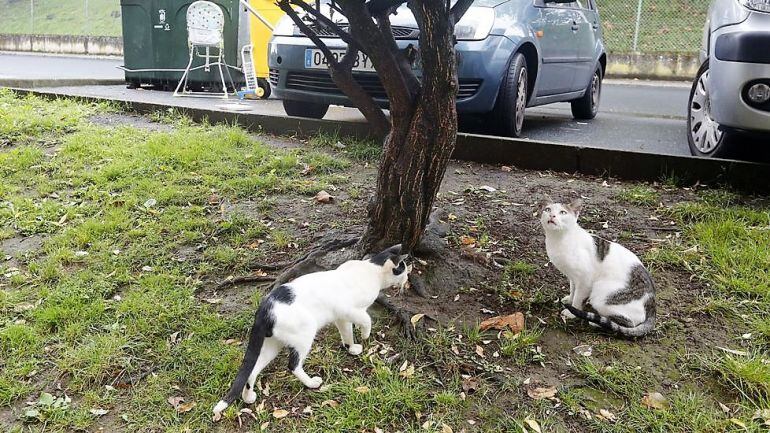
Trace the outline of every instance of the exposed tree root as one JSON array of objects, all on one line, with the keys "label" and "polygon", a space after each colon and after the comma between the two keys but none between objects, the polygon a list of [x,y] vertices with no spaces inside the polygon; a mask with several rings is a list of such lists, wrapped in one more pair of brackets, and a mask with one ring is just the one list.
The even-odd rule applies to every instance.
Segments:
[{"label": "exposed tree root", "polygon": [[409,280],[411,289],[419,296],[423,298],[430,298],[430,294],[426,291],[424,280],[421,276],[415,273],[409,274]]},{"label": "exposed tree root", "polygon": [[416,325],[412,325],[411,320],[414,313],[406,309],[396,306],[387,299],[385,295],[381,293],[376,300],[377,305],[378,304],[394,315],[400,323],[404,332],[404,337],[410,340],[417,340],[419,336],[424,333],[424,326],[423,321],[419,321]]},{"label": "exposed tree root", "polygon": [[320,261],[329,254],[354,245],[358,243],[361,237],[349,235],[345,237],[332,237],[327,240],[300,258],[295,261],[276,278],[272,287],[277,287],[300,276],[310,273],[326,270],[337,264],[325,265]]},{"label": "exposed tree root", "polygon": [[245,275],[247,276],[230,277],[218,284],[215,290],[220,290],[228,287],[243,284],[263,282],[272,282],[275,278],[274,276],[260,275]]}]

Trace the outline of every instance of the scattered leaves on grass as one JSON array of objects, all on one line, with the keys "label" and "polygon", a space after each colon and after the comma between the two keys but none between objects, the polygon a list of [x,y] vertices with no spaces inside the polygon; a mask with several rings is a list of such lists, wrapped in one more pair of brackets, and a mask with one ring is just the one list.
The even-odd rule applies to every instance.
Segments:
[{"label": "scattered leaves on grass", "polygon": [[770,409],[758,409],[755,413],[752,418],[752,420],[757,420],[761,421],[762,425],[767,426],[765,427],[770,427]]},{"label": "scattered leaves on grass", "polygon": [[179,413],[184,413],[188,412],[194,408],[198,404],[194,402],[190,402],[186,403],[184,397],[176,396],[172,396],[167,399],[167,402]]},{"label": "scattered leaves on grass", "polygon": [[557,393],[557,389],[556,386],[550,386],[548,387],[539,387],[529,388],[527,391],[527,395],[531,398],[535,400],[539,400],[548,399],[554,398]]},{"label": "scattered leaves on grass", "polygon": [[281,419],[289,415],[289,411],[282,409],[274,409],[272,416],[277,419]]},{"label": "scattered leaves on grass", "polygon": [[664,409],[668,408],[668,402],[665,396],[658,392],[653,392],[647,394],[643,396],[641,400],[641,404],[646,407],[653,409]]},{"label": "scattered leaves on grass", "polygon": [[409,378],[413,376],[415,372],[415,368],[414,364],[409,364],[408,360],[404,362],[399,369],[399,375],[404,378]]},{"label": "scattered leaves on grass", "polygon": [[480,331],[485,331],[489,329],[493,329],[502,330],[509,327],[511,331],[515,333],[521,332],[525,327],[525,319],[523,313],[517,312],[512,314],[504,316],[496,316],[485,320],[479,325]]}]

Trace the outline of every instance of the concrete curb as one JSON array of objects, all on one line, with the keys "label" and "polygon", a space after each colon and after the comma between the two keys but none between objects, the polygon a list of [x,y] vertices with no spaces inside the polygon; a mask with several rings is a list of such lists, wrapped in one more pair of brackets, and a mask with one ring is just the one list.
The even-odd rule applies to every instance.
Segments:
[{"label": "concrete curb", "polygon": [[[522,169],[554,171],[613,177],[631,180],[658,181],[664,178],[674,178],[683,184],[714,184],[727,185],[743,191],[766,193],[770,192],[770,164],[670,155],[660,155],[648,153],[588,147],[550,142],[458,133],[456,149],[453,154],[454,159],[484,163],[512,165]],[[375,138],[365,122],[319,120],[282,116],[272,116],[202,109],[176,108],[196,121],[224,122],[240,125],[250,130],[280,135],[295,134],[304,138],[320,132],[334,133],[357,138]],[[78,97],[42,91],[22,89],[11,89],[21,94],[30,94],[48,98],[67,98],[93,102],[108,101],[118,102],[128,109],[140,113],[146,113],[169,110],[169,106],[162,104],[126,101],[92,97]]]},{"label": "concrete curb", "polygon": [[0,78],[0,87],[21,88],[34,88],[57,87],[83,86],[98,85],[118,85],[125,84],[125,80],[121,79],[79,79],[75,78],[71,79],[4,79]]}]

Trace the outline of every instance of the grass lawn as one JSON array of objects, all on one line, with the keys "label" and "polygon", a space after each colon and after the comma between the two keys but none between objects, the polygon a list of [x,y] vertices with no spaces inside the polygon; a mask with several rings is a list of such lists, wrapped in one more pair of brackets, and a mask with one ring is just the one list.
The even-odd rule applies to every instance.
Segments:
[{"label": "grass lawn", "polygon": [[[326,384],[318,391],[304,390],[288,371],[281,356],[258,380],[262,396],[255,405],[234,404],[219,423],[212,423],[210,409],[227,390],[240,363],[253,314],[265,287],[259,286],[216,287],[228,276],[249,273],[255,263],[275,263],[298,257],[323,234],[344,230],[358,232],[364,227],[366,202],[373,188],[378,150],[370,145],[323,135],[307,141],[253,134],[234,126],[197,124],[172,112],[146,117],[130,115],[113,106],[23,97],[0,89],[0,428],[9,432],[107,431],[111,432],[362,431],[678,432],[765,431],[770,415],[770,201],[717,189],[686,189],[664,182],[648,185],[452,162],[437,204],[448,212],[447,257],[426,257],[428,265],[419,267],[435,300],[388,292],[394,301],[426,315],[424,339],[405,342],[396,321],[374,308],[374,333],[360,358],[341,351],[335,329],[320,334],[305,370],[323,376]],[[532,215],[539,192],[575,192],[588,197],[583,226],[637,250],[649,266],[659,288],[659,326],[654,334],[640,341],[623,340],[585,326],[561,323],[557,301],[565,292],[565,280],[547,265],[541,231]],[[481,331],[477,323],[493,314],[525,313],[527,329],[520,333]],[[317,204],[312,197],[322,188],[337,197],[332,204]],[[492,255],[509,259],[502,271],[483,259]]]},{"label": "grass lawn", "polygon": [[34,1],[34,8],[30,7],[30,0],[0,0],[0,33],[23,34],[53,34],[76,35],[121,36],[121,8],[119,0],[56,0]]}]

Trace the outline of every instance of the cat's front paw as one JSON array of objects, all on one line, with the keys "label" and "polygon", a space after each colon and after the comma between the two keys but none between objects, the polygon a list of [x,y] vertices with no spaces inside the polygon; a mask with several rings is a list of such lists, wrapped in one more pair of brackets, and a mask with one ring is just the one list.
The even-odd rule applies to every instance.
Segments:
[{"label": "cat's front paw", "polygon": [[363,346],[360,344],[352,344],[348,349],[349,354],[356,356],[361,354],[363,350]]},{"label": "cat's front paw", "polygon": [[308,388],[315,389],[319,388],[323,382],[323,378],[317,376],[316,377],[312,377],[306,385]]},{"label": "cat's front paw", "polygon": [[567,295],[561,299],[561,303],[564,304],[571,304],[571,296],[569,295]]},{"label": "cat's front paw", "polygon": [[577,317],[568,310],[569,309],[563,309],[561,313],[561,317],[565,320],[571,320],[576,318]]},{"label": "cat's front paw", "polygon": [[257,396],[256,392],[252,390],[248,389],[244,389],[243,393],[242,394],[242,400],[247,404],[252,404],[256,402]]},{"label": "cat's front paw", "polygon": [[371,328],[364,328],[362,329],[361,330],[361,339],[366,340],[370,338],[371,330]]}]

